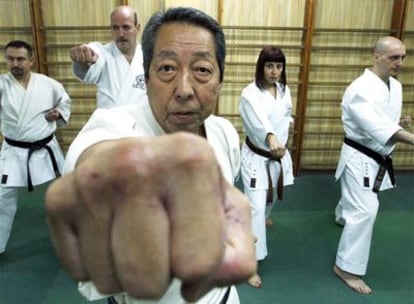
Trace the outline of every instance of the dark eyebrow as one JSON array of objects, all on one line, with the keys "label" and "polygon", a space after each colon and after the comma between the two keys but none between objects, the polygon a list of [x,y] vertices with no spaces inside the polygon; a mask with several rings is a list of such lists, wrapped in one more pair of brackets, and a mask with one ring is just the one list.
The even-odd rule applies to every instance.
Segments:
[{"label": "dark eyebrow", "polygon": [[119,24],[121,25],[115,24],[111,24],[110,27],[111,29],[122,28],[132,28],[135,26],[132,24]]},{"label": "dark eyebrow", "polygon": [[205,58],[209,57],[208,58],[214,57],[213,56],[210,52],[206,51],[197,51],[199,52],[195,52],[195,55],[198,57]]},{"label": "dark eyebrow", "polygon": [[176,52],[175,52],[171,50],[162,50],[153,57],[165,58],[168,57],[173,57],[177,56]]},{"label": "dark eyebrow", "polygon": [[[178,54],[174,51],[172,50],[161,50],[160,52],[155,55],[155,57],[162,58],[172,57],[176,57],[177,55]],[[193,55],[197,56],[195,57],[206,58],[212,58],[213,56],[210,52],[206,51],[198,51],[192,54]]]},{"label": "dark eyebrow", "polygon": [[16,59],[21,60],[21,59],[25,59],[27,57],[22,56],[18,56],[6,55],[6,58]]}]

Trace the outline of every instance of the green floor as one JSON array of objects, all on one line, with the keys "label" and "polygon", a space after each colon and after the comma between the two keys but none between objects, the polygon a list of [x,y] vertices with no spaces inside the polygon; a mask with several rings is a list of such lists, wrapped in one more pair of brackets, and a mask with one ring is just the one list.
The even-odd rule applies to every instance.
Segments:
[{"label": "green floor", "polygon": [[[334,183],[332,174],[314,174],[304,173],[296,178],[295,185],[287,188],[285,192],[285,202],[277,206],[272,214],[275,224],[268,231],[269,257],[258,266],[265,286],[260,289],[254,289],[245,284],[239,284],[238,289],[242,304],[278,303],[283,304],[357,304],[361,303],[384,304],[414,304],[414,174],[397,173],[398,188],[380,194],[381,205],[375,228],[370,263],[366,280],[375,291],[370,296],[361,296],[352,291],[333,275],[331,270],[341,229],[333,221],[333,212],[339,193],[339,183]],[[40,187],[29,197],[26,192],[22,191],[13,231],[6,253],[0,257],[0,304],[79,304],[86,303],[77,292],[76,285],[61,269],[52,249],[44,219],[43,196],[45,187]],[[97,300],[97,304],[106,303]]]}]

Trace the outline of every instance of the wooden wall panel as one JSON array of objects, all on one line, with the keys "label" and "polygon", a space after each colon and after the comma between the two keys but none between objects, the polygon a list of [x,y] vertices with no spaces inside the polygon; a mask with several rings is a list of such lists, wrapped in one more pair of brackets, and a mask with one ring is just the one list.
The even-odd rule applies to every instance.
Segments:
[{"label": "wooden wall panel", "polygon": [[30,9],[30,5],[29,1],[25,0],[0,0],[0,13],[1,11],[0,26],[1,28],[16,27],[30,27],[31,25]]},{"label": "wooden wall panel", "polygon": [[141,29],[138,38],[140,41],[141,34],[144,27],[151,15],[158,11],[159,11],[163,10],[165,6],[164,1],[165,0],[128,0],[127,3],[137,11],[139,16],[139,22],[141,25]]},{"label": "wooden wall panel", "polygon": [[192,7],[199,9],[207,13],[211,16],[216,19],[218,19],[219,15],[219,0],[211,0],[207,1],[203,0],[165,0],[164,3],[164,7],[166,8],[179,6]]},{"label": "wooden wall panel", "polygon": [[223,0],[223,18],[221,21],[222,25],[229,26],[249,26],[253,27],[262,26],[298,27],[303,25],[305,6],[306,0],[300,0],[291,1],[281,0],[264,0],[260,1],[242,0]]},{"label": "wooden wall panel", "polygon": [[[5,44],[6,44],[11,40],[17,40],[17,39],[26,41],[29,43],[33,44],[33,35],[31,25],[30,5],[29,1],[25,0],[0,0],[0,49],[2,50]],[[6,70],[3,54],[0,57],[0,73],[4,73]]]},{"label": "wooden wall panel", "polygon": [[71,26],[77,27],[86,26],[109,26],[109,16],[115,6],[121,3],[119,0],[90,0],[86,1],[80,0],[52,0],[54,1],[43,0],[41,3],[42,7],[44,24],[46,26],[66,27]]},{"label": "wooden wall panel", "polygon": [[[403,31],[403,40],[407,48],[407,55],[404,61],[404,67],[401,74],[398,76],[403,85],[403,115],[409,115],[414,118],[414,17],[414,0],[408,0],[407,3],[405,31]],[[414,158],[414,154],[412,146],[402,145],[397,145],[396,152],[395,163],[398,168],[402,168],[413,169]],[[414,122],[409,131],[414,132]]]},{"label": "wooden wall panel", "polygon": [[[242,89],[248,84],[254,80],[255,66],[258,56],[262,48],[267,45],[276,45],[282,48],[287,58],[287,64],[286,71],[288,84],[292,92],[293,115],[296,111],[300,71],[302,60],[301,55],[303,47],[302,43],[304,31],[305,0],[295,1],[272,0],[266,1],[232,0],[222,0],[222,7],[223,13],[220,21],[226,34],[227,46],[226,73],[218,110],[218,114],[231,120],[239,132],[241,141],[245,140],[244,136],[238,109],[239,100]],[[292,136],[290,136],[289,146],[292,147]]]},{"label": "wooden wall panel", "polygon": [[[11,39],[22,39],[34,44],[37,49],[44,50],[46,55],[43,62],[49,75],[63,83],[73,100],[72,115],[68,128],[58,131],[58,136],[65,151],[96,106],[94,86],[80,83],[71,73],[69,47],[91,41],[110,42],[109,16],[115,5],[128,4],[138,10],[139,20],[143,28],[151,14],[167,7],[180,5],[196,7],[215,17],[224,28],[227,41],[226,73],[217,113],[231,120],[240,133],[240,139],[244,139],[238,109],[239,97],[242,89],[253,80],[255,64],[260,50],[265,45],[273,44],[282,47],[287,57],[287,69],[288,83],[292,91],[295,117],[303,124],[303,134],[300,127],[290,135],[289,146],[296,152],[297,143],[292,140],[300,131],[298,156],[300,160],[300,170],[324,169],[331,170],[335,168],[343,135],[340,113],[340,103],[344,88],[370,64],[372,44],[382,35],[400,32],[407,47],[405,67],[399,77],[404,89],[404,113],[414,117],[414,8],[414,0],[377,0],[373,1],[349,0],[264,0],[260,1],[242,0],[69,0],[0,0],[0,48]],[[414,154],[411,147],[398,144],[394,159],[397,169],[414,169]],[[38,5],[41,13],[40,30],[46,39],[33,41],[31,5]],[[405,13],[405,20],[397,20],[392,15],[396,3]],[[3,56],[0,56],[0,72],[6,72]],[[399,23],[404,29],[390,29]]]},{"label": "wooden wall panel", "polygon": [[391,15],[394,2],[393,0],[376,0],[372,1],[360,0],[317,0],[317,10],[315,18],[315,27],[320,28],[355,29],[376,29],[380,28],[389,29],[391,22]]},{"label": "wooden wall panel", "polygon": [[[390,0],[363,1],[357,0],[318,0],[316,10],[309,79],[306,114],[303,142],[303,148],[301,162],[301,169],[318,169],[330,167],[333,169],[338,157],[343,138],[343,132],[341,126],[341,111],[340,104],[343,92],[350,82],[363,72],[364,68],[372,65],[372,48],[375,42],[380,36],[391,34],[391,24],[394,1]],[[395,154],[396,164],[407,163],[413,168],[414,159],[405,153],[399,153],[398,148]],[[316,136],[315,130],[319,129],[320,125],[331,125],[336,127],[321,130]],[[408,146],[400,145],[400,149],[406,150]],[[399,76],[403,82],[404,75]]]}]

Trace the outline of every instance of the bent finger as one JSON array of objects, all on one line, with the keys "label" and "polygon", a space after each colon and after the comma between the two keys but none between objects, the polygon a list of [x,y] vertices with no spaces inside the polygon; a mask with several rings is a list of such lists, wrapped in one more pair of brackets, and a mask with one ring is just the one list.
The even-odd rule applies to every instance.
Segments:
[{"label": "bent finger", "polygon": [[208,276],[215,271],[224,254],[224,243],[223,236],[224,232],[223,189],[223,178],[219,167],[212,151],[202,148],[201,142],[197,144],[203,151],[194,149],[195,145],[190,142],[192,149],[185,148],[187,143],[180,144],[184,151],[179,152],[186,158],[182,163],[178,162],[174,172],[174,179],[169,181],[168,200],[165,207],[170,211],[171,225],[171,249],[172,269],[174,274],[184,281],[197,281]]},{"label": "bent finger", "polygon": [[225,206],[226,212],[226,218],[225,222],[226,232],[226,248],[224,258],[214,278],[217,284],[222,286],[242,282],[248,279],[256,271],[257,265],[255,254],[255,238],[252,231],[251,222],[251,212],[249,203],[246,197],[235,187],[229,186],[226,191],[226,202]]},{"label": "bent finger", "polygon": [[72,175],[65,175],[52,183],[47,189],[45,197],[46,215],[52,242],[58,257],[63,267],[72,278],[80,281],[89,279],[81,256],[79,240],[77,232],[71,219],[74,213],[76,213],[71,203],[77,200],[76,194],[73,190],[74,181]]},{"label": "bent finger", "polygon": [[79,198],[82,205],[83,211],[77,218],[77,225],[79,232],[79,239],[81,250],[81,257],[85,266],[88,276],[100,292],[106,294],[110,294],[122,291],[113,262],[113,254],[111,248],[111,232],[113,213],[112,209],[116,194],[112,190],[111,179],[106,176],[110,174],[110,170],[102,170],[93,165],[80,165],[76,171],[76,177],[77,189],[79,189]]},{"label": "bent finger", "polygon": [[156,197],[151,194],[147,196],[144,189],[139,195],[135,195],[120,202],[114,217],[112,241],[112,246],[114,254],[114,261],[119,280],[124,291],[137,298],[158,298],[164,293],[171,279],[170,264],[169,220],[163,205]]}]

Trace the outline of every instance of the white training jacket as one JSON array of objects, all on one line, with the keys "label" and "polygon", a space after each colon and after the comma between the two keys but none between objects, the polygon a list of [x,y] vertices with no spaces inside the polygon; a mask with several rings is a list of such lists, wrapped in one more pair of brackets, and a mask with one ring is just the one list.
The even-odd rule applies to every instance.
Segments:
[{"label": "white training jacket", "polygon": [[[71,100],[64,88],[59,82],[42,74],[31,72],[30,80],[26,89],[15,78],[11,73],[0,75],[0,123],[2,136],[16,141],[29,142],[39,141],[53,134],[58,126],[65,126],[70,116]],[[9,145],[3,138],[0,156],[0,174],[4,186],[16,187],[27,186],[27,167],[28,149]],[[30,173],[33,185],[38,185],[56,178],[49,154],[45,148],[34,151],[30,159]],[[64,156],[55,136],[47,145],[52,149],[61,173],[62,171]],[[46,113],[53,108],[57,109],[62,117],[59,121],[48,122],[45,117]]]},{"label": "white training jacket", "polygon": [[146,92],[143,65],[143,59],[141,45],[137,44],[131,65],[113,41],[104,45],[98,42],[92,42],[86,45],[93,49],[98,55],[97,62],[90,66],[86,74],[82,79],[82,74],[75,63],[72,64],[72,69],[75,76],[83,82],[97,85],[97,108],[108,108],[120,105],[138,103],[142,100]]},{"label": "white training jacket", "polygon": [[[395,149],[395,144],[388,142],[392,135],[402,128],[399,124],[401,115],[402,105],[402,84],[393,77],[389,77],[389,86],[368,68],[350,84],[344,93],[341,105],[342,109],[342,119],[344,127],[345,136],[378,153],[384,155],[388,155]],[[352,170],[357,174],[368,178],[369,184],[363,185],[364,178],[360,177],[361,185],[367,188],[372,188],[379,166],[376,161],[346,144],[343,143],[335,176],[338,180],[352,157],[359,157],[361,166]],[[384,190],[392,187],[388,172],[384,178],[380,190]]]},{"label": "white training jacket", "polygon": [[[121,138],[126,137],[153,137],[166,134],[156,121],[148,104],[148,100],[139,104],[122,106],[109,109],[97,109],[75,139],[69,149],[65,163],[64,171],[69,172],[73,169],[79,156],[87,147],[104,140]],[[237,132],[229,121],[219,117],[212,115],[205,120],[205,127],[208,141],[214,150],[222,169],[223,174],[229,183],[233,183],[239,172],[240,166],[240,159],[239,138]],[[165,294],[160,299],[152,301],[135,299],[124,293],[115,295],[118,303],[135,304],[147,304],[151,303],[166,304],[175,304],[186,303],[180,294],[181,281],[174,279]],[[100,294],[91,282],[83,282],[79,284],[79,290],[87,299],[92,300],[104,298],[109,296]],[[226,291],[228,287],[216,288],[212,290],[196,303],[203,304],[219,303]],[[226,304],[235,304],[239,303],[238,293],[233,285],[229,297]]]}]

